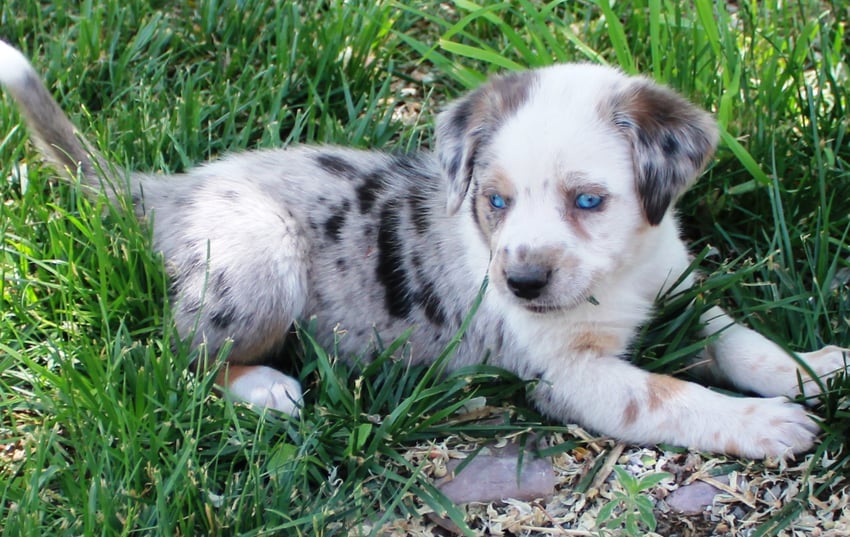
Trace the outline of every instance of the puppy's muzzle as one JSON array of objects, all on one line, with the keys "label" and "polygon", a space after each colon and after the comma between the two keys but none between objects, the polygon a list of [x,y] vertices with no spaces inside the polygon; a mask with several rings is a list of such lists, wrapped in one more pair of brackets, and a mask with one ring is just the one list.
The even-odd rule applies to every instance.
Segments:
[{"label": "puppy's muzzle", "polygon": [[504,274],[507,285],[513,294],[519,298],[530,300],[538,298],[549,283],[552,272],[550,268],[538,265],[523,265],[510,270],[506,270]]}]

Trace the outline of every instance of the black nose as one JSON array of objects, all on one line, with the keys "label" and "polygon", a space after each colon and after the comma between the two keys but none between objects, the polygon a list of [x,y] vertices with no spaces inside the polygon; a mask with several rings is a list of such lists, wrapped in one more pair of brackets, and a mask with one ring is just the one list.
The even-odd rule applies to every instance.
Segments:
[{"label": "black nose", "polygon": [[519,269],[505,272],[506,281],[509,288],[517,297],[525,299],[533,299],[539,297],[541,293],[548,283],[552,271],[541,267],[525,267]]}]

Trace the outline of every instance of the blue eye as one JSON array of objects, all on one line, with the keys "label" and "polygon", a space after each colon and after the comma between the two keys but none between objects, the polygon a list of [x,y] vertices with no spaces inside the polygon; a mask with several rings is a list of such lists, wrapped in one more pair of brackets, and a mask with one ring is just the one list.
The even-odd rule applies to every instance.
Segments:
[{"label": "blue eye", "polygon": [[581,193],[576,197],[575,204],[577,208],[585,210],[589,210],[597,208],[600,206],[603,200],[603,197],[599,195],[586,193]]},{"label": "blue eye", "polygon": [[506,200],[501,196],[497,194],[492,194],[489,198],[490,205],[495,209],[505,209],[507,205]]}]

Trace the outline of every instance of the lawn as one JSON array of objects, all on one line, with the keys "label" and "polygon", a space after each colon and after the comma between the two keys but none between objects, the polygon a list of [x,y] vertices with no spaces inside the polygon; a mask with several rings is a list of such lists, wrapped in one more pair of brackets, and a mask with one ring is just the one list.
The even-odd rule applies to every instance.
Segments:
[{"label": "lawn", "polygon": [[[406,368],[403,341],[392,342],[369,367],[351,369],[312,341],[308,324],[292,348],[308,402],[299,418],[257,413],[215,395],[212,372],[195,378],[184,371],[196,353],[180,342],[171,325],[162,260],[150,252],[148,231],[119,209],[86,197],[41,163],[9,98],[0,98],[0,514],[3,535],[337,535],[442,531],[422,515],[431,512],[455,521],[467,535],[511,530],[512,534],[644,534],[658,518],[679,535],[826,535],[850,524],[849,381],[837,379],[815,408],[824,429],[817,450],[788,466],[660,449],[618,445],[543,419],[523,401],[524,383],[499,370],[480,367],[445,376],[438,368]],[[212,0],[167,3],[130,0],[87,2],[8,0],[0,4],[0,37],[25,51],[80,130],[116,162],[138,170],[176,172],[229,152],[307,142],[404,150],[429,149],[439,104],[477,85],[490,73],[567,61],[605,62],[668,84],[717,116],[722,130],[722,145],[705,175],[680,203],[682,221],[704,280],[683,296],[660,298],[657,319],[643,330],[633,357],[647,368],[676,372],[697,349],[696,318],[682,306],[721,304],[740,319],[797,352],[830,344],[850,346],[850,123],[849,6],[845,1],[737,2],[638,0],[631,2],[431,2]],[[486,442],[539,444],[561,471],[556,500],[521,505],[541,515],[526,525],[493,522],[524,508],[518,505],[456,506],[435,489],[433,453],[474,451]],[[752,485],[729,519],[671,515],[661,509],[655,473],[674,473],[673,489],[695,472],[657,464],[631,481],[635,458],[679,461],[694,456],[700,468],[746,477]],[[648,501],[656,508],[649,514],[634,509]],[[467,419],[471,405],[482,419]]]}]

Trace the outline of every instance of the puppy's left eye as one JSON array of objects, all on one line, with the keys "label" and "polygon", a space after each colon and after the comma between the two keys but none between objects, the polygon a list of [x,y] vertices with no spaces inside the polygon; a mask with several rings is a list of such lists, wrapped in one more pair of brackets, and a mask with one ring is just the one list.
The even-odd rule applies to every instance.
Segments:
[{"label": "puppy's left eye", "polygon": [[585,210],[589,210],[598,208],[602,203],[604,199],[601,195],[586,193],[581,193],[576,197],[575,204],[577,208]]},{"label": "puppy's left eye", "polygon": [[507,201],[500,195],[496,194],[492,194],[489,198],[490,204],[494,209],[505,209],[507,206]]}]

